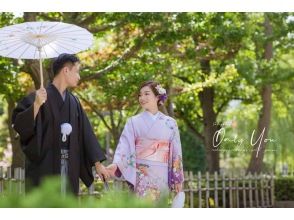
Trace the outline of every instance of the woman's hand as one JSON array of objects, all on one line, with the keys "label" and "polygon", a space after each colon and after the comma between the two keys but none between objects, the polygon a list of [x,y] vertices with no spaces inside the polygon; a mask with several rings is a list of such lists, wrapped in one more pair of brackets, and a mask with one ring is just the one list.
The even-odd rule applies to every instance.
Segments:
[{"label": "woman's hand", "polygon": [[96,172],[98,176],[99,176],[102,181],[107,181],[109,179],[110,175],[108,171],[100,162],[96,162],[95,165]]},{"label": "woman's hand", "polygon": [[118,168],[116,164],[111,164],[105,168],[107,169],[107,170],[111,177],[115,177],[115,173],[117,169]]}]

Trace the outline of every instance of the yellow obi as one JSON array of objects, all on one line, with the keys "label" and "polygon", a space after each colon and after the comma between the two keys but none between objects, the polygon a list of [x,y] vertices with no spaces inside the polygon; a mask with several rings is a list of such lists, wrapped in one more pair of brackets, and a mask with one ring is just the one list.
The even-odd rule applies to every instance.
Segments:
[{"label": "yellow obi", "polygon": [[147,160],[165,163],[168,163],[169,155],[169,141],[165,140],[147,139],[142,138],[138,138],[135,142],[136,150],[136,158],[139,159]]}]

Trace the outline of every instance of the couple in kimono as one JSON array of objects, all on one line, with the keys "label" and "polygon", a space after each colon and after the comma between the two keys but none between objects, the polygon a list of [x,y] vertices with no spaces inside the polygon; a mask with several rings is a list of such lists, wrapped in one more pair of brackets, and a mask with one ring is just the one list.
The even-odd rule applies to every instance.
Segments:
[{"label": "couple in kimono", "polygon": [[64,194],[69,191],[79,194],[79,178],[89,187],[93,181],[92,167],[94,166],[99,177],[104,181],[112,177],[122,178],[129,183],[136,194],[141,197],[150,197],[156,200],[173,190],[177,192],[182,192],[183,177],[182,156],[179,132],[176,121],[172,118],[161,113],[158,108],[167,98],[166,91],[157,83],[152,81],[144,83],[139,89],[138,100],[144,111],[128,119],[120,138],[114,157],[113,163],[107,167],[103,166],[102,162],[106,159],[99,143],[96,138],[88,119],[78,99],[67,89],[78,86],[79,77],[79,59],[73,54],[61,54],[53,63],[54,80],[47,88],[41,88],[21,100],[13,112],[12,119],[13,127],[19,135],[22,149],[26,156],[26,186],[38,186],[43,178],[49,175],[60,175],[62,180],[61,185],[61,192]]},{"label": "couple in kimono", "polygon": [[114,177],[122,178],[128,182],[138,196],[151,198],[152,200],[157,201],[168,195],[170,191],[174,191],[178,193],[182,192],[184,179],[183,177],[182,154],[179,130],[176,121],[172,118],[160,112],[158,108],[167,98],[166,90],[158,83],[153,81],[148,81],[141,85],[138,92],[138,99],[143,111],[137,115],[133,116],[127,120],[114,155],[113,163],[107,167],[111,176]]}]

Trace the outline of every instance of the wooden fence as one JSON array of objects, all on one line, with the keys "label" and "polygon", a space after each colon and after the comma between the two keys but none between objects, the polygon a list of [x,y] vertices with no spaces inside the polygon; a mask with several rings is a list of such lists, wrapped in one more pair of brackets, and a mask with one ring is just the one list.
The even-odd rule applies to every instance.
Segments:
[{"label": "wooden fence", "polygon": [[[220,175],[217,172],[212,175],[208,173],[201,174],[199,171],[196,175],[192,172],[185,172],[184,190],[186,197],[186,207],[204,207],[208,208],[213,207],[225,207],[223,208],[234,207],[238,208],[245,207],[274,207],[274,174],[262,174],[234,175],[230,174],[228,175],[224,174]],[[15,192],[23,195],[25,191],[24,170],[20,168],[14,168],[13,177],[11,168],[7,168],[4,172],[4,167],[0,167],[0,197],[4,190],[4,189]],[[85,195],[95,195],[100,193],[96,191],[93,184],[92,186],[88,188],[86,192],[84,190],[80,190],[80,196]],[[123,182],[115,181],[113,185],[116,189],[121,189],[127,185]],[[15,187],[12,188],[13,182]]]},{"label": "wooden fence", "polygon": [[0,197],[5,190],[11,193],[14,192],[14,193],[23,194],[25,193],[25,173],[24,169],[20,168],[15,168],[13,172],[12,171],[11,167],[8,167],[5,171],[3,167],[0,167]]},{"label": "wooden fence", "polygon": [[256,175],[258,174],[250,175],[252,174],[244,175],[231,175],[233,174],[225,175],[226,174],[219,175],[215,171],[214,175],[209,175],[209,173],[201,174],[199,171],[197,175],[195,175],[191,172],[185,172],[185,185],[184,189],[186,197],[186,201],[189,205],[189,207],[225,207],[237,207],[235,208],[244,207],[274,207],[274,174],[264,174]]}]

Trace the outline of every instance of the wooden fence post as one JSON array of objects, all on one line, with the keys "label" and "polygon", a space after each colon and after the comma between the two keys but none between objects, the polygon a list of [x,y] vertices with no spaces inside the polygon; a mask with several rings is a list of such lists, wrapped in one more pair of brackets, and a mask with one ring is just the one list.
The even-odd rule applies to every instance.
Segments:
[{"label": "wooden fence post", "polygon": [[19,172],[19,168],[14,168],[14,176],[13,180],[14,178],[14,184],[15,182],[14,186],[15,192],[16,194],[20,194],[20,189],[19,182],[20,176],[19,178],[20,173]]},{"label": "wooden fence post", "polygon": [[252,176],[250,172],[249,172],[248,176],[249,184],[249,207],[252,208],[253,206],[253,202],[252,187]]},{"label": "wooden fence post", "polygon": [[271,207],[274,207],[275,204],[274,203],[275,198],[274,194],[275,190],[274,177],[274,175],[272,171],[270,178],[271,178],[270,184],[271,182],[270,186],[271,184]]},{"label": "wooden fence post", "polygon": [[0,192],[1,194],[4,190],[4,175],[3,168],[1,165],[0,170]]},{"label": "wooden fence post", "polygon": [[206,188],[205,186],[206,190],[206,197],[205,195],[206,199],[205,197],[206,204],[206,208],[209,208],[209,199],[210,195],[209,190],[209,172],[206,172]]},{"label": "wooden fence post", "polygon": [[202,208],[202,193],[201,178],[201,173],[202,172],[198,171],[197,181],[198,193],[198,207],[201,208]]},{"label": "wooden fence post", "polygon": [[246,208],[247,207],[246,200],[246,188],[245,179],[243,175],[242,180],[242,184],[243,198],[243,207]]},{"label": "wooden fence post", "polygon": [[214,177],[214,194],[215,206],[217,209],[219,205],[218,202],[218,174],[215,170]]},{"label": "wooden fence post", "polygon": [[239,208],[240,207],[239,198],[239,175],[236,175],[235,179],[236,178],[235,184],[236,196],[236,207]]},{"label": "wooden fence post", "polygon": [[261,189],[261,207],[265,207],[264,200],[264,187],[263,178],[262,174],[258,175],[260,176],[260,181],[261,187],[260,191]]},{"label": "wooden fence post", "polygon": [[266,206],[269,207],[270,205],[270,200],[269,196],[270,192],[270,183],[269,185],[270,180],[269,176],[265,174],[265,178],[266,186],[265,184],[266,190],[265,189],[266,195]]},{"label": "wooden fence post", "polygon": [[229,178],[229,207],[232,208],[233,207],[232,192],[232,174],[230,171]]},{"label": "wooden fence post", "polygon": [[189,173],[189,184],[190,200],[190,207],[193,208],[194,206],[194,199],[193,184],[193,173],[191,170]]},{"label": "wooden fence post", "polygon": [[259,195],[258,190],[259,192],[258,187],[259,189],[258,184],[258,176],[256,172],[254,174],[254,182],[255,186],[254,184],[255,188],[255,199],[256,203],[255,204],[257,209],[259,206]]},{"label": "wooden fence post", "polygon": [[25,196],[26,189],[25,191],[25,168],[21,168],[21,172],[22,170],[21,175],[22,187],[22,191]]},{"label": "wooden fence post", "polygon": [[223,208],[226,208],[226,184],[225,179],[226,181],[225,177],[225,173],[223,171],[222,176],[222,198]]},{"label": "wooden fence post", "polygon": [[11,167],[8,167],[7,170],[7,175],[8,185],[9,193],[13,192],[12,191],[12,176]]}]

